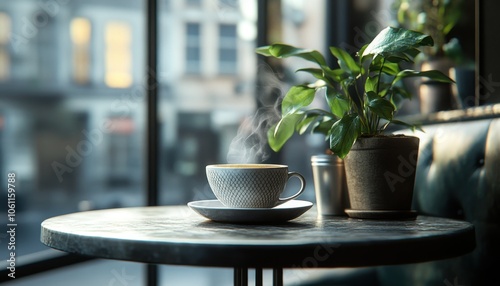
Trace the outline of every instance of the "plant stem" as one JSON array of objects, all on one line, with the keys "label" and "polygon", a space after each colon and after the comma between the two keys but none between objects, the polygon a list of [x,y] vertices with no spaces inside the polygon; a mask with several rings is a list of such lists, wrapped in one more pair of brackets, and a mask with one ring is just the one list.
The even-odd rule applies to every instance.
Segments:
[{"label": "plant stem", "polygon": [[[380,83],[382,75],[382,72],[387,58],[383,57],[381,66],[378,72],[377,85],[377,95],[379,95],[380,89]],[[378,127],[380,122],[380,117],[379,117],[375,115],[375,118],[373,119],[374,127],[374,133],[377,134],[379,130],[378,131]]]},{"label": "plant stem", "polygon": [[[358,98],[360,102],[360,107],[363,109],[362,112],[358,112],[361,122],[369,132],[370,126],[369,120],[365,115],[365,109],[364,102],[363,97],[364,99],[364,94],[360,95],[357,82],[356,82],[355,86],[355,90]],[[366,70],[366,74],[365,75],[365,70],[363,66],[363,62],[360,62],[360,75],[361,81],[362,83],[366,82],[366,78],[368,77],[369,70]]]},{"label": "plant stem", "polygon": [[380,69],[378,73],[377,86],[377,95],[379,94],[380,88],[380,84],[382,73],[383,68],[385,64],[386,58],[385,60],[385,56],[382,61],[382,64]]},{"label": "plant stem", "polygon": [[[369,126],[364,114],[360,108],[363,108],[363,106],[358,106],[351,96],[347,88],[344,84],[342,84],[342,88],[344,89],[346,95],[350,102],[351,106],[355,107],[354,108],[354,113],[355,111],[358,115],[360,119],[361,124],[367,128],[369,128]],[[359,94],[357,91],[357,87],[355,87],[356,93],[357,96],[360,101],[360,104],[364,103],[363,102],[359,96]]]}]

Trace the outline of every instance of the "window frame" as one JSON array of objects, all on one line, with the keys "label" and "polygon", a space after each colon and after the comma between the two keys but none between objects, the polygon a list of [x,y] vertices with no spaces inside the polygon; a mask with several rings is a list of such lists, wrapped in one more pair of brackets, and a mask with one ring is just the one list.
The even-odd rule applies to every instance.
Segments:
[{"label": "window frame", "polygon": [[[146,63],[148,68],[146,69],[147,85],[145,89],[147,93],[146,115],[147,117],[146,140],[147,148],[146,152],[147,162],[145,170],[146,181],[145,194],[147,206],[154,206],[158,205],[159,198],[158,179],[158,159],[159,149],[158,126],[158,80],[156,76],[158,72],[158,10],[157,8],[159,0],[145,0],[146,28]],[[16,265],[16,270],[23,274],[20,278],[96,259],[96,258],[67,253],[51,249],[44,251],[23,256]],[[256,0],[258,9],[257,31],[258,30],[256,41],[257,46],[269,45],[268,40],[268,1],[264,0]],[[147,264],[145,273],[146,285],[151,286],[158,285],[158,265]],[[7,281],[9,270],[4,268],[0,270],[0,282]],[[326,11],[328,20],[330,15],[336,15],[335,6],[327,4]],[[333,34],[337,31],[329,31]],[[257,94],[260,89],[256,89]],[[330,44],[328,40],[326,44]]]}]

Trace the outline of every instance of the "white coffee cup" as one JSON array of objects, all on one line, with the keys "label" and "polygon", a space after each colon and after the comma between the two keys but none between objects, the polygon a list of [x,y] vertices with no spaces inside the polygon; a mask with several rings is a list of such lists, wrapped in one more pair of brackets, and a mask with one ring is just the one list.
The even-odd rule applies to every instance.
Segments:
[{"label": "white coffee cup", "polygon": [[[227,207],[238,208],[271,208],[297,197],[305,190],[305,180],[303,176],[296,172],[289,172],[287,165],[263,164],[218,164],[206,166],[206,173],[209,184],[213,192],[219,201]],[[283,198],[279,197],[285,189],[286,183],[292,177],[296,177],[300,180],[301,184],[300,190],[295,194],[289,197]]]}]

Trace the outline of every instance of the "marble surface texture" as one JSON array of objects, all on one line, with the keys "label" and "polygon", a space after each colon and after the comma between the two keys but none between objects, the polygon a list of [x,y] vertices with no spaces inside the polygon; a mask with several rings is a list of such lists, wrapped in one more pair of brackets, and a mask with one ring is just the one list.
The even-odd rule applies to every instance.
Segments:
[{"label": "marble surface texture", "polygon": [[364,220],[341,217],[318,217],[313,208],[297,219],[284,223],[271,225],[218,223],[208,220],[197,214],[186,206],[158,206],[101,210],[75,213],[51,218],[44,221],[41,228],[41,241],[47,246],[67,252],[103,258],[163,264],[205,266],[264,268],[283,267],[343,267],[398,264],[435,260],[462,255],[474,250],[475,245],[474,227],[469,222],[434,217],[420,216],[415,220],[403,221]]}]

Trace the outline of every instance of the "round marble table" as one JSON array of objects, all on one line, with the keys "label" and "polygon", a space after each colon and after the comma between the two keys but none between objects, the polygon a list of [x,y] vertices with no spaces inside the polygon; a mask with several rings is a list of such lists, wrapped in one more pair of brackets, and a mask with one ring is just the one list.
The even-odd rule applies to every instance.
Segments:
[{"label": "round marble table", "polygon": [[235,285],[246,285],[246,269],[255,268],[261,279],[262,268],[274,268],[274,285],[282,284],[282,268],[352,267],[412,263],[442,259],[466,254],[475,248],[474,226],[468,222],[434,217],[418,216],[416,220],[400,221],[362,220],[343,217],[318,217],[313,209],[296,219],[285,223],[270,225],[233,224],[213,222],[204,218],[185,206],[159,206],[100,210],[76,213],[49,218],[42,223],[41,240],[47,246],[67,252],[103,258],[159,264],[228,267],[235,268]]}]

